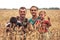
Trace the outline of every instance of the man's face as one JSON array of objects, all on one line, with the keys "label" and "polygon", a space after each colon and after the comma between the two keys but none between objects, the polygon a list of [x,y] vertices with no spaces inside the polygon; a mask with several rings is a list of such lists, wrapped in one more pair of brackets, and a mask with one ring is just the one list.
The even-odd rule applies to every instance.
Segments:
[{"label": "man's face", "polygon": [[30,11],[30,14],[31,12],[32,16],[36,16],[37,14],[37,10],[38,12],[37,8],[33,7],[32,7]]},{"label": "man's face", "polygon": [[26,14],[26,9],[20,9],[19,12],[20,17],[24,18]]}]

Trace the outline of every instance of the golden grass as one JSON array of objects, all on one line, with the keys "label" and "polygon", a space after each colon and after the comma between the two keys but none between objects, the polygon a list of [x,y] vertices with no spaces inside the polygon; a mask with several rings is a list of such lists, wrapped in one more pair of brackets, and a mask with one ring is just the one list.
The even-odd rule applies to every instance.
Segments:
[{"label": "golden grass", "polygon": [[[49,32],[50,31],[54,33],[57,31],[55,30],[59,31],[59,36],[60,34],[60,17],[59,19],[60,15],[60,10],[45,10],[48,16],[50,17],[52,26],[49,28]],[[5,24],[9,21],[10,17],[15,16],[19,16],[18,10],[0,10],[0,36],[2,36],[5,30]],[[28,18],[28,19],[32,17],[29,10],[27,10],[26,18]],[[52,40],[54,40],[53,37]],[[41,11],[40,9],[39,11]],[[0,38],[2,40],[1,37]],[[57,39],[56,38],[56,40],[57,40]]]}]

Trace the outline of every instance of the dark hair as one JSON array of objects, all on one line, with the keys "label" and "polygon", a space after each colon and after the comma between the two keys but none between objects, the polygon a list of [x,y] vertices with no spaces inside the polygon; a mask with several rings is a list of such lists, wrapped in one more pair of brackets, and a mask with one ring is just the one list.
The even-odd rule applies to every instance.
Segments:
[{"label": "dark hair", "polygon": [[20,7],[19,10],[20,12],[20,9],[24,9],[23,10],[27,8],[23,7]]},{"label": "dark hair", "polygon": [[16,25],[17,21],[16,17],[11,17],[10,19],[10,23],[15,23]]},{"label": "dark hair", "polygon": [[38,7],[37,6],[33,6],[29,9],[31,10],[31,8],[35,7],[38,11]]},{"label": "dark hair", "polygon": [[27,9],[24,7],[20,7],[20,9]]}]

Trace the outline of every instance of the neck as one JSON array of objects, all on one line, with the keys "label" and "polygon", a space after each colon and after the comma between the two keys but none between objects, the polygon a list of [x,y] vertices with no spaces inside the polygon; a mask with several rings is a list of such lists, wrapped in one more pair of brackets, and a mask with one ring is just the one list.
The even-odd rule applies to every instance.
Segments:
[{"label": "neck", "polygon": [[20,18],[21,23],[24,19],[25,18],[20,17]]},{"label": "neck", "polygon": [[32,19],[36,19],[37,18],[37,14],[36,16],[33,16]]}]

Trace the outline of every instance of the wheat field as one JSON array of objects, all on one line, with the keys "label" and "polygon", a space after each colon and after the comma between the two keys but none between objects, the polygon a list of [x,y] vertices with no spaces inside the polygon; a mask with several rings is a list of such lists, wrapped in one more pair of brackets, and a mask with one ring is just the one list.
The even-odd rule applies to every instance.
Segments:
[{"label": "wheat field", "polygon": [[[49,40],[59,40],[60,38],[60,10],[43,10],[47,12],[45,13],[50,17],[52,26],[49,28],[49,31],[53,33],[54,35],[55,36],[51,35],[53,37]],[[18,10],[10,9],[0,9],[0,40],[6,40],[2,37],[5,37],[3,36],[5,33],[6,23],[9,21],[10,17],[14,16],[16,16],[14,17],[19,16],[19,11]],[[28,19],[32,17],[29,10],[27,10],[26,18],[28,18]],[[30,39],[32,38],[29,39],[25,39],[28,40],[38,40],[36,38],[38,37],[35,37],[35,39]],[[38,12],[41,11],[40,9]],[[38,34],[38,33],[37,32],[37,34]],[[56,35],[57,35],[57,36],[56,37]],[[29,36],[28,35],[28,37],[29,37]]]}]

